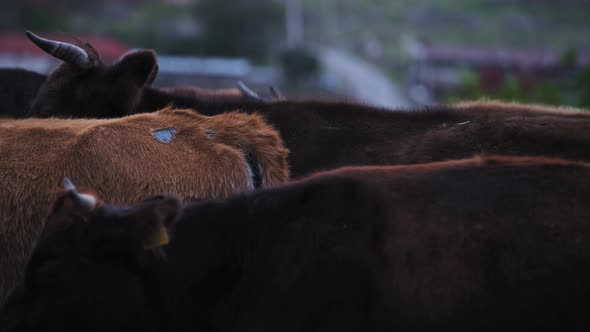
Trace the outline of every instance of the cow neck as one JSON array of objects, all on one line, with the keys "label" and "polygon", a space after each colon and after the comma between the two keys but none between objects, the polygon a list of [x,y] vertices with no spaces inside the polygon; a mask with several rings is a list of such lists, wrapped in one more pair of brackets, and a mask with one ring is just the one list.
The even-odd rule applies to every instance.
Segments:
[{"label": "cow neck", "polygon": [[153,321],[157,324],[157,331],[165,331],[170,325],[170,313],[168,309],[165,294],[165,289],[162,285],[162,276],[158,270],[165,261],[154,252],[150,253],[153,264],[154,265],[148,264],[149,267],[144,269],[138,268],[128,269],[136,275],[144,291],[145,297],[149,307],[153,312],[154,317]]},{"label": "cow neck", "polygon": [[[162,270],[162,279],[171,312],[172,321],[175,327],[187,326],[196,327],[193,331],[230,330],[234,329],[213,327],[220,323],[226,327],[232,325],[235,314],[223,315],[228,318],[221,323],[214,319],[220,311],[225,312],[224,304],[232,297],[235,286],[242,277],[243,249],[250,236],[248,222],[237,222],[231,211],[244,216],[246,206],[242,194],[230,200],[234,202],[238,198],[238,206],[231,204],[235,209],[225,209],[225,201],[206,201],[189,204],[183,210],[181,218],[176,224],[172,233],[172,240],[166,248],[167,257],[166,268]],[[184,303],[192,303],[189,308]]]}]

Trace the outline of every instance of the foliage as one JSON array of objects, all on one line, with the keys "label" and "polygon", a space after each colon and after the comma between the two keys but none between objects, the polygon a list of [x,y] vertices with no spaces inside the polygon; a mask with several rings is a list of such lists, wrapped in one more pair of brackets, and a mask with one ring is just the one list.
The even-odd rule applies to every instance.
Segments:
[{"label": "foliage", "polygon": [[30,9],[18,11],[17,24],[28,29],[33,31],[56,32],[63,31],[69,29],[69,23],[65,16],[58,12],[54,12],[41,8],[28,8]]},{"label": "foliage", "polygon": [[319,72],[320,68],[320,63],[315,55],[306,49],[302,48],[295,49],[284,51],[281,55],[281,64],[285,73],[291,80],[295,78],[295,80],[313,76]]},{"label": "foliage", "polygon": [[[183,13],[177,8],[169,4],[152,1],[150,1],[133,8],[127,8],[128,12],[120,17],[109,23],[110,18],[104,18],[105,21],[98,25],[106,25],[106,29],[110,35],[142,48],[151,48],[163,53],[169,52],[168,46],[172,42],[176,42],[175,38],[168,36],[171,32],[161,28],[160,24],[169,20],[173,20],[183,16]],[[187,49],[190,49],[190,45]]]},{"label": "foliage", "polygon": [[574,85],[575,89],[578,93],[579,102],[578,102],[580,106],[590,109],[590,65],[588,65],[578,76],[576,80]]},{"label": "foliage", "polygon": [[558,81],[544,80],[537,81],[531,86],[525,85],[513,75],[507,75],[499,88],[492,91],[486,91],[483,87],[482,82],[474,75],[466,75],[463,80],[463,85],[459,90],[448,97],[448,101],[453,102],[459,100],[471,100],[483,98],[495,99],[528,103],[536,103],[550,105],[568,105],[583,108],[590,109],[590,65],[584,69],[573,73]]},{"label": "foliage", "polygon": [[577,51],[574,49],[569,48],[562,55],[560,59],[560,63],[563,67],[568,68],[572,68],[575,66],[577,59]]},{"label": "foliage", "polygon": [[283,19],[281,4],[271,0],[253,0],[243,1],[221,0],[207,0],[202,2],[197,6],[195,14],[201,21],[206,30],[204,36],[195,43],[200,51],[204,54],[241,57],[246,56],[256,62],[266,61],[274,45],[276,47],[283,33],[282,25]]},{"label": "foliage", "polygon": [[386,45],[396,45],[406,33],[423,41],[443,44],[466,45],[486,47],[516,47],[521,48],[568,47],[574,45],[578,47],[586,47],[590,46],[586,33],[590,27],[588,16],[590,1],[586,0],[432,0],[368,0],[364,1],[344,0],[302,0],[306,8],[306,12],[310,19],[306,24],[306,36],[314,41],[328,43],[332,45],[345,45],[350,40],[358,40],[368,32],[372,33]]}]

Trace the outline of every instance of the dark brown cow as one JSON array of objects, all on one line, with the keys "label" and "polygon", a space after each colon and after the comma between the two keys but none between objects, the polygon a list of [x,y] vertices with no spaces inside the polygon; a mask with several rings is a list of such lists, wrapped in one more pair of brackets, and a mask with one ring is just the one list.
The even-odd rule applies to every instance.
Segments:
[{"label": "dark brown cow", "polygon": [[287,101],[231,103],[204,103],[198,98],[176,95],[144,86],[142,77],[150,76],[156,63],[155,55],[147,50],[130,53],[114,66],[108,67],[99,62],[97,53],[89,46],[85,45],[91,65],[85,69],[67,62],[51,75],[38,96],[33,109],[33,115],[80,117],[120,116],[135,112],[151,112],[169,104],[195,109],[201,113],[210,115],[237,108],[248,113],[258,112],[279,130],[290,152],[290,161],[293,178],[317,171],[350,165],[379,165],[402,164],[464,158],[480,153],[512,155],[543,155],[569,159],[590,161],[590,117],[581,111],[536,111],[540,107],[534,107],[492,103],[478,103],[470,105],[443,106],[411,112],[390,111],[357,104],[325,101]]},{"label": "dark brown cow", "polygon": [[208,117],[189,110],[166,109],[155,113],[140,114],[119,119],[103,120],[26,119],[20,120],[0,120],[0,182],[3,188],[0,210],[0,303],[19,275],[33,243],[43,226],[42,218],[49,210],[54,191],[65,175],[82,184],[93,188],[108,201],[128,203],[162,192],[175,193],[186,200],[221,199],[236,193],[252,190],[256,187],[269,187],[288,180],[287,151],[276,131],[259,116],[240,113],[230,113]]},{"label": "dark brown cow", "polygon": [[0,68],[0,118],[22,118],[27,116],[30,108],[39,88],[45,80],[46,76],[32,71],[16,68]]},{"label": "dark brown cow", "polygon": [[[250,193],[224,201],[203,202],[182,207],[174,198],[154,198],[126,208],[106,205],[83,208],[76,192],[67,192],[55,205],[54,212],[28,266],[23,286],[14,295],[4,311],[4,331],[58,330],[63,331],[365,331],[585,331],[590,330],[590,164],[538,158],[480,157],[471,159],[410,166],[346,168],[317,175],[273,189]],[[157,259],[146,249],[167,241],[165,227],[172,225],[172,238],[165,250],[166,260]]]}]

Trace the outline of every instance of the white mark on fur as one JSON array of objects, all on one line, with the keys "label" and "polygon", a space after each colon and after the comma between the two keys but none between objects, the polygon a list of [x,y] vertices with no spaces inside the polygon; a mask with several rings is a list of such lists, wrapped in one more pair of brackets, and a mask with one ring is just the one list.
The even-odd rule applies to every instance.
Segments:
[{"label": "white mark on fur", "polygon": [[253,172],[248,162],[246,160],[245,166],[246,164],[247,180],[247,187],[249,191],[253,191],[255,189],[254,182],[254,177]]},{"label": "white mark on fur", "polygon": [[152,135],[156,140],[161,142],[164,143],[169,143],[173,140],[175,135],[178,131],[174,128],[167,128],[163,129],[155,130],[152,131]]}]

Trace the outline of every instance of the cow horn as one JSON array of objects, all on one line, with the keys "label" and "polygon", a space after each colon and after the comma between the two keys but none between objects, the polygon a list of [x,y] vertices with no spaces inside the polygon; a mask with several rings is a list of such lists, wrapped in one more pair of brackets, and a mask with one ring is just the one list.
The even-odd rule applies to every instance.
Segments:
[{"label": "cow horn", "polygon": [[64,177],[63,184],[64,188],[74,194],[77,200],[84,209],[91,211],[96,207],[97,203],[97,199],[92,195],[79,193],[72,182],[68,177]]},{"label": "cow horn", "polygon": [[237,81],[237,86],[238,88],[246,98],[251,99],[256,101],[260,101],[262,100],[260,96],[255,92],[249,88],[240,80]]},{"label": "cow horn", "polygon": [[85,50],[75,45],[47,39],[38,36],[26,29],[25,33],[32,42],[47,53],[65,62],[79,67],[86,68],[90,67],[91,63],[89,56]]},{"label": "cow horn", "polygon": [[279,99],[283,99],[284,97],[282,93],[276,87],[271,85],[269,88],[271,95],[275,98]]},{"label": "cow horn", "polygon": [[76,189],[74,185],[71,180],[67,177],[65,177],[63,181],[63,185],[64,189],[68,190],[69,191],[75,191]]},{"label": "cow horn", "polygon": [[87,194],[83,194],[73,191],[76,196],[79,202],[86,210],[91,211],[96,207],[97,203],[97,201],[95,197],[91,195]]}]

